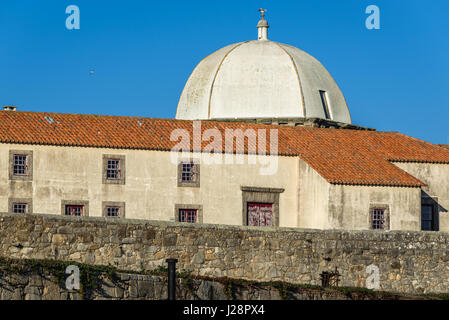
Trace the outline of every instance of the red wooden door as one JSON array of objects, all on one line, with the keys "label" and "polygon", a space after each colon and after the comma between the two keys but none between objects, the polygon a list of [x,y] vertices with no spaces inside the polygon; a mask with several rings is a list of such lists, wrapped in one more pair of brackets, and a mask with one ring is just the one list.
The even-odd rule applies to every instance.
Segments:
[{"label": "red wooden door", "polygon": [[273,224],[272,204],[264,203],[247,203],[248,221],[248,226],[272,226]]}]

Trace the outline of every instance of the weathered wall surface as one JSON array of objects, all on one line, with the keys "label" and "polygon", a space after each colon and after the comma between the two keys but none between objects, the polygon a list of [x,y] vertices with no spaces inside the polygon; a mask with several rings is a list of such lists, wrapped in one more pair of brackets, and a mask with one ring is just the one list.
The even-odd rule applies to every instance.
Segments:
[{"label": "weathered wall surface", "polygon": [[[374,206],[380,206],[388,208],[390,224],[389,222],[389,230],[407,230],[420,231],[421,188],[412,188],[377,186],[359,186],[330,184],[306,163],[299,159],[299,188],[298,193],[299,205],[298,227],[303,228],[357,230],[368,230],[372,229],[370,218],[370,209]],[[436,186],[436,190],[440,190],[441,186]]]},{"label": "weathered wall surface", "polygon": [[395,165],[419,179],[428,185],[423,188],[423,197],[433,197],[437,204],[438,210],[439,229],[442,231],[449,231],[449,164],[437,164],[417,163],[405,162],[407,163],[395,162]]},{"label": "weathered wall surface", "polygon": [[388,232],[366,231],[329,231],[276,228],[262,228],[210,225],[200,225],[132,220],[107,220],[103,218],[84,217],[80,218],[45,215],[15,214],[0,214],[0,253],[2,257],[17,258],[50,259],[79,262],[96,265],[111,265],[123,270],[151,270],[165,264],[165,258],[179,258],[178,269],[191,270],[193,274],[217,277],[227,277],[261,281],[280,281],[320,285],[320,272],[334,270],[336,266],[342,275],[341,285],[363,287],[373,274],[367,273],[367,266],[374,265],[379,269],[379,290],[413,293],[449,292],[449,234],[441,232],[410,232],[394,231]]},{"label": "weathered wall surface", "polygon": [[298,181],[299,185],[298,196],[299,201],[298,206],[298,227],[305,228],[326,229],[330,227],[328,210],[329,206],[329,194],[330,184],[305,162],[301,159],[298,159],[299,165],[299,172]]},{"label": "weathered wall surface", "polygon": [[[0,268],[0,300],[79,300],[83,299],[96,300],[166,300],[168,296],[167,289],[167,278],[158,276],[120,273],[116,275],[117,279],[111,280],[106,275],[100,275],[99,284],[97,288],[89,290],[89,296],[83,296],[83,290],[67,290],[64,285],[59,284],[57,279],[49,272],[44,271],[40,272],[31,272],[20,274],[14,273]],[[229,299],[225,292],[223,284],[211,281],[201,280],[190,280],[188,286],[183,283],[182,279],[177,279],[177,299],[190,300],[225,300]],[[250,299],[279,299],[279,295],[278,291],[271,288],[263,288],[251,291],[245,290],[239,294]]]},{"label": "weathered wall surface", "polygon": [[420,231],[421,188],[365,186],[354,186],[330,185],[329,192],[329,228],[337,229],[356,230],[364,230],[371,229],[370,214],[370,207],[377,206],[388,208],[390,221],[389,226],[389,230],[409,230]]},{"label": "weathered wall surface", "polygon": [[[391,230],[420,230],[421,188],[378,187],[338,185],[330,184],[305,162],[297,157],[277,157],[277,171],[272,175],[261,175],[259,170],[271,166],[266,161],[274,157],[252,158],[254,165],[245,154],[242,164],[208,164],[206,155],[202,155],[200,174],[200,187],[177,187],[177,165],[170,160],[174,153],[153,151],[5,144],[0,144],[0,212],[8,212],[10,199],[32,199],[32,213],[62,214],[62,201],[82,201],[88,204],[88,216],[102,216],[102,205],[104,201],[125,203],[125,217],[135,219],[175,221],[175,206],[202,206],[202,222],[235,225],[241,225],[245,219],[242,187],[275,188],[284,190],[279,196],[279,226],[284,227],[327,229],[348,229],[365,230],[370,229],[370,207],[379,203],[389,207]],[[440,230],[449,232],[449,165],[398,163],[399,167],[430,185],[424,189],[431,197],[438,198],[440,213]],[[9,150],[33,151],[33,181],[9,180]],[[103,158],[104,154],[125,156],[125,184],[103,184]],[[201,155],[192,154],[194,158]],[[237,157],[231,156],[234,162]]]},{"label": "weathered wall surface", "polygon": [[[76,300],[87,299],[81,295],[79,290],[67,290],[51,279],[51,274],[35,274],[19,275],[2,273],[0,280],[0,300]],[[119,279],[114,281],[103,277],[100,288],[92,290],[89,300],[167,300],[167,278],[158,276],[131,274],[118,274]],[[231,299],[226,293],[225,285],[217,282],[202,280],[192,280],[188,287],[182,283],[182,279],[177,279],[177,299],[182,300],[227,300]],[[281,298],[278,290],[270,287],[251,288],[243,288],[234,294],[233,299],[242,300],[280,300]],[[342,293],[313,290],[309,290],[298,294],[290,294],[289,298],[301,300],[317,300],[350,299]]]},{"label": "weathered wall surface", "polygon": [[[280,195],[280,217],[279,222],[281,226],[296,227],[296,216],[289,214],[297,210],[297,159],[293,157],[278,157],[277,171],[272,175],[260,175],[261,168],[268,168],[273,157],[261,156],[254,160],[254,165],[245,154],[241,163],[227,164],[201,162],[200,188],[177,186],[177,164],[171,161],[171,156],[175,153],[143,150],[128,150],[8,144],[0,144],[0,212],[8,212],[8,198],[32,198],[33,213],[61,214],[61,200],[88,201],[89,216],[102,216],[102,201],[125,202],[125,217],[134,219],[174,221],[176,204],[183,205],[203,205],[203,222],[237,225],[242,225],[242,186],[273,188],[282,188],[286,190]],[[8,165],[10,150],[33,150],[33,181],[9,180]],[[125,184],[102,184],[102,158],[104,154],[125,156],[126,170]],[[193,154],[192,158],[197,158],[199,154]],[[225,198],[226,206],[222,205]]]},{"label": "weathered wall surface", "polygon": [[[106,273],[100,273],[96,281],[96,288],[69,290],[52,273],[45,269],[16,272],[0,267],[0,300],[139,300],[166,300],[168,297],[166,276],[162,276],[142,274],[116,273],[112,280]],[[316,288],[294,287],[283,288],[280,283],[276,288],[273,284],[241,283],[224,282],[220,279],[197,279],[177,278],[176,285],[176,300],[279,300],[283,299],[294,300],[359,300],[374,299],[389,300],[410,299],[411,297],[353,290],[345,292],[332,288]],[[23,260],[21,264],[27,269],[27,260]],[[412,297],[422,299],[431,299],[431,297]]]}]

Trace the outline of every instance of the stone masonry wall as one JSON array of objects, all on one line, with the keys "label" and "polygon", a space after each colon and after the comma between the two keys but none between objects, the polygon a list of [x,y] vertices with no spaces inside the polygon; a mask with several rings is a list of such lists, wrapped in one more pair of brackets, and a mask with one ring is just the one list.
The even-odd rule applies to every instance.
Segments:
[{"label": "stone masonry wall", "polygon": [[215,277],[227,277],[261,281],[281,281],[317,285],[321,284],[320,273],[324,271],[332,271],[337,267],[342,276],[340,286],[365,287],[367,283],[375,283],[376,273],[378,268],[380,290],[407,293],[449,293],[449,234],[441,232],[367,231],[328,231],[281,228],[264,228],[148,221],[83,217],[72,217],[30,214],[0,214],[0,256],[21,259],[49,259],[78,262],[95,265],[110,265],[122,270],[150,270],[166,265],[165,258],[175,258],[179,259],[178,270],[189,270],[194,274]]},{"label": "stone masonry wall", "polygon": [[[138,300],[164,300],[168,299],[167,277],[155,275],[128,273],[121,272],[115,273],[113,277],[106,273],[98,272],[96,276],[96,288],[69,290],[52,272],[41,265],[37,267],[33,264],[34,260],[19,260],[13,262],[14,267],[6,266],[0,266],[0,300]],[[445,296],[411,296],[380,293],[364,290],[333,288],[290,287],[286,288],[272,284],[250,283],[246,284],[239,280],[232,284],[219,279],[194,279],[189,278],[177,278],[176,284],[176,300],[183,300],[330,300],[426,300],[445,299]],[[64,273],[64,278],[68,276]]]},{"label": "stone masonry wall", "polygon": [[[84,297],[81,290],[68,290],[56,280],[50,272],[32,272],[20,274],[0,269],[0,300],[80,300],[84,299],[95,300],[164,300],[168,299],[167,284],[167,278],[153,275],[118,273],[117,278],[112,281],[105,275],[101,276],[99,288],[89,290],[89,297]],[[336,300],[385,299],[389,300],[408,299],[408,297],[375,295],[371,294],[354,292],[350,296],[341,292],[329,289],[324,290],[314,289],[303,289],[288,293],[287,297],[282,297],[279,289],[268,286],[234,286],[231,293],[227,291],[226,286],[219,282],[207,280],[190,280],[188,284],[183,283],[183,279],[177,279],[176,296],[177,300],[279,300],[283,299],[304,300]]]}]

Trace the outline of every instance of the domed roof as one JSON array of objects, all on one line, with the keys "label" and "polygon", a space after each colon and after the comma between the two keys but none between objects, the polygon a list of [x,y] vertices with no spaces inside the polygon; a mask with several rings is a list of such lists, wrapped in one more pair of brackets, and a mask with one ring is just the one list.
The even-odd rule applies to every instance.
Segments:
[{"label": "domed roof", "polygon": [[344,97],[333,78],[320,62],[310,55],[299,49],[288,45],[268,40],[267,35],[268,22],[262,18],[258,25],[259,33],[259,40],[253,40],[229,45],[209,55],[198,64],[190,76],[184,88],[179,101],[176,115],[177,119],[199,120],[212,119],[220,120],[225,119],[303,118],[319,118],[332,120],[338,122],[351,123],[351,117]]}]

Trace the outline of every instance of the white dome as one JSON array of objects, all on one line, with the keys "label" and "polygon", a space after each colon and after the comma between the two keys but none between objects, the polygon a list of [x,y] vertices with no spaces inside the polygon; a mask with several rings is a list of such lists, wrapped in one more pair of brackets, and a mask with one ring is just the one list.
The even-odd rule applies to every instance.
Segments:
[{"label": "white dome", "polygon": [[209,55],[198,64],[190,76],[184,88],[179,101],[176,115],[177,119],[197,120],[214,119],[311,118],[321,118],[346,123],[351,123],[351,118],[344,96],[332,77],[319,61],[303,51],[291,46],[267,40],[259,34],[259,40],[248,41],[227,46]]}]

